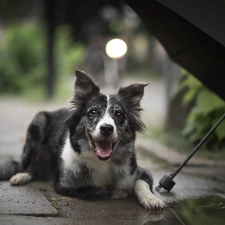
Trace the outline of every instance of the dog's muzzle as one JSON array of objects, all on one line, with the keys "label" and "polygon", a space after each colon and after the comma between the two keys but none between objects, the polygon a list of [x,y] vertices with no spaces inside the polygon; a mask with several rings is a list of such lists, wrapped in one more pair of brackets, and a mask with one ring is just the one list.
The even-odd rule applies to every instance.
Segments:
[{"label": "dog's muzzle", "polygon": [[94,143],[95,147],[94,152],[97,157],[101,160],[108,160],[111,156],[112,155],[115,144],[108,141],[95,141]]},{"label": "dog's muzzle", "polygon": [[89,133],[89,138],[91,147],[95,154],[97,158],[104,161],[109,159],[110,158],[117,143],[117,140],[116,142],[112,142],[108,140],[105,138],[102,140],[94,140],[94,139]]}]

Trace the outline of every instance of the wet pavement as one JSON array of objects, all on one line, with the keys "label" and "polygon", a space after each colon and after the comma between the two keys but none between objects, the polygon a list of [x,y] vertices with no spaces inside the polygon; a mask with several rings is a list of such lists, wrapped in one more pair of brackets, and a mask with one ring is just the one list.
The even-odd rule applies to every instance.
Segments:
[{"label": "wet pavement", "polygon": [[[55,193],[50,182],[33,182],[27,185],[19,187],[12,186],[7,182],[0,182],[0,225],[5,225],[12,224],[19,225],[68,224],[100,225],[105,224],[109,225],[150,224],[171,225],[169,224],[196,225],[224,225],[225,219],[225,163],[208,160],[204,160],[194,157],[188,164],[175,178],[176,185],[169,193],[163,190],[159,193],[155,192],[156,195],[167,203],[167,208],[162,211],[150,211],[143,208],[139,204],[136,198],[132,198],[121,200],[93,201],[85,201],[73,198],[62,196]],[[51,110],[57,109],[59,105],[46,103],[33,105],[20,101],[0,99],[0,162],[12,157],[18,159],[21,153],[26,133],[26,129],[30,121],[37,111],[46,109]],[[186,157],[152,140],[138,140],[137,144],[138,158],[139,164],[147,169],[152,173],[154,180],[154,188],[158,185],[159,180],[165,175],[172,173],[183,160]],[[64,102],[61,106],[67,106]]]},{"label": "wet pavement", "polygon": [[[52,188],[51,184],[43,182],[34,182],[26,186],[16,187],[11,186],[6,182],[1,182],[0,187],[0,223],[5,225],[10,224],[20,225],[32,224],[37,225],[42,224],[77,224],[81,225],[86,224],[111,225],[120,224],[118,225],[141,224],[172,225],[176,224],[187,225],[223,225],[225,220],[225,195],[214,192],[212,196],[203,197],[199,198],[199,196],[186,198],[187,195],[183,196],[183,200],[179,200],[176,193],[179,189],[171,193],[163,193],[162,195],[168,204],[167,208],[161,211],[150,211],[142,208],[135,198],[120,200],[94,201],[85,201],[78,199],[66,197],[56,194]],[[167,199],[168,196],[173,197],[173,199]],[[173,202],[175,198],[178,202]]]}]

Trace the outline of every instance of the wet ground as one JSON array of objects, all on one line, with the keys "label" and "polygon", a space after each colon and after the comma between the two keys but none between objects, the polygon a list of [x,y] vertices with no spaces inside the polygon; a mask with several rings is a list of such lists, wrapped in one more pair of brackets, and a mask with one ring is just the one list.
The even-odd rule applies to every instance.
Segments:
[{"label": "wet ground", "polygon": [[139,225],[150,225],[148,224],[158,225],[224,225],[225,217],[225,194],[216,194],[212,196],[189,198],[175,202],[168,202],[167,208],[161,211],[150,211],[142,208],[138,203],[136,198],[132,198],[121,200],[95,201],[85,201],[58,195],[54,191],[49,183],[39,182],[34,182],[26,186],[16,187],[10,186],[8,182],[1,182],[0,185],[0,224],[3,225],[13,224],[18,225],[46,225],[58,224],[84,225],[128,225],[132,224]]},{"label": "wet ground", "polygon": [[[199,159],[195,156],[191,161],[175,178],[176,184],[169,194],[162,189],[160,193],[154,192],[157,196],[165,201],[168,207],[162,211],[150,211],[145,209],[140,206],[136,198],[132,198],[121,200],[114,200],[91,202],[62,196],[55,193],[50,183],[40,182],[34,182],[28,185],[17,187],[13,187],[7,182],[0,182],[0,225],[40,225],[64,224],[67,225],[104,225],[124,225],[137,224],[146,225],[150,224],[163,225],[225,225],[225,163]],[[30,121],[37,111],[46,109],[51,110],[57,109],[60,105],[48,104],[30,104],[20,101],[0,99],[0,162],[11,157],[18,159],[21,153],[26,133],[26,129]],[[171,174],[186,157],[179,154],[152,140],[140,140],[137,144],[138,158],[138,164],[152,172],[154,180],[154,188],[158,185],[159,181],[163,176]],[[148,110],[149,105],[144,99],[145,108]],[[62,107],[67,106],[67,103],[61,105]]]},{"label": "wet ground", "polygon": [[223,225],[225,222],[225,195],[216,195],[216,196],[197,198],[192,198],[181,201],[178,203],[172,204],[168,210],[167,209],[166,214],[163,220],[166,223],[159,223],[157,224],[164,225],[172,225],[176,224],[189,225],[197,225],[201,224],[208,225]]},{"label": "wet ground", "polygon": [[[205,176],[182,172],[176,176],[174,180],[176,183],[170,193],[162,189],[159,193],[155,191],[155,194],[166,202],[167,206],[163,211],[150,211],[144,208],[140,205],[135,197],[121,200],[91,201],[84,201],[79,199],[62,196],[58,194],[54,191],[50,182],[33,182],[27,185],[21,186],[12,186],[7,182],[0,182],[0,225],[31,225],[50,225],[54,224],[77,225],[134,225],[149,225],[147,224],[163,225],[224,225],[225,217],[225,182],[222,180],[214,180]],[[163,175],[168,175],[173,169],[172,167],[162,168],[155,162],[148,160],[139,159],[139,164],[151,171],[154,179],[154,189]],[[221,171],[225,169],[221,167]]]}]

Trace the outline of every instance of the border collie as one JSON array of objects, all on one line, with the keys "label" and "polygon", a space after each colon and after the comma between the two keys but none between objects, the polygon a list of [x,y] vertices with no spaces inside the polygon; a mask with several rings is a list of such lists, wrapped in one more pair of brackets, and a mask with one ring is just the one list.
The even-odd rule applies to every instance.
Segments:
[{"label": "border collie", "polygon": [[154,195],[152,190],[153,180],[150,173],[137,165],[135,153],[135,144],[136,132],[140,132],[144,131],[145,127],[140,117],[141,108],[140,103],[144,93],[144,88],[149,84],[141,83],[137,83],[124,87],[120,88],[117,94],[107,96],[101,93],[98,85],[87,75],[83,71],[76,70],[75,94],[71,101],[72,109],[62,109],[51,112],[44,111],[37,114],[31,123],[28,128],[26,139],[20,163],[13,162],[9,163],[5,167],[0,169],[0,180],[5,180],[11,177],[10,181],[12,185],[22,185],[28,183],[33,180],[42,180],[52,178],[55,190],[60,194],[79,198],[86,200],[103,199],[120,199],[132,194],[136,194],[141,205],[146,208],[151,209],[162,209],[165,205],[163,201],[159,199]]}]

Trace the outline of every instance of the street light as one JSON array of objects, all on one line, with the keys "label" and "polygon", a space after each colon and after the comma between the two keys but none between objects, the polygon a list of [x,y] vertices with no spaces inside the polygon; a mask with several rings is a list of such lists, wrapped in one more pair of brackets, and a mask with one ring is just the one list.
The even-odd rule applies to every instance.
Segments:
[{"label": "street light", "polygon": [[106,52],[109,57],[114,59],[119,58],[125,55],[127,51],[127,45],[123,40],[119,39],[114,39],[110,40],[106,45],[106,49],[105,47]]},{"label": "street light", "polygon": [[123,40],[119,39],[113,39],[109,41],[108,41],[105,48],[106,53],[108,56],[109,57],[105,57],[104,65],[105,69],[105,80],[107,84],[110,84],[115,87],[118,86],[119,82],[119,68],[117,59],[121,58],[122,57],[126,54],[127,50],[127,45]]}]

